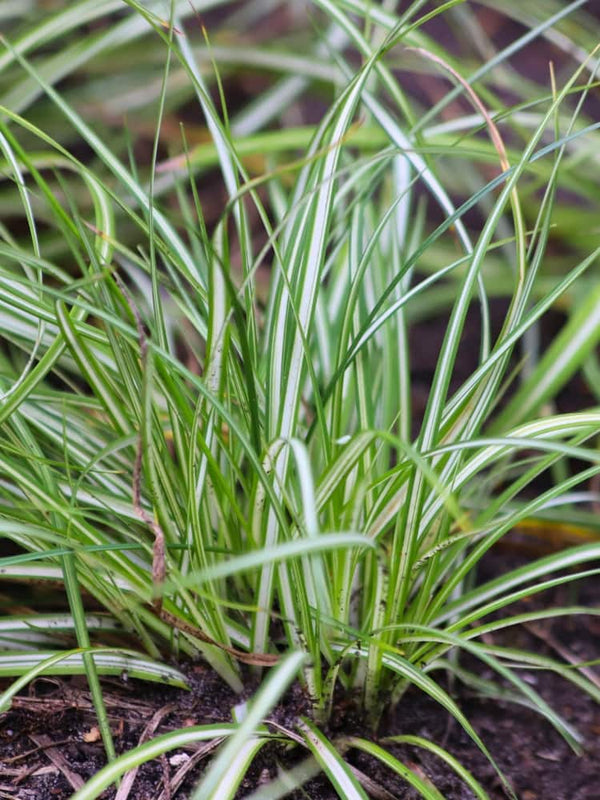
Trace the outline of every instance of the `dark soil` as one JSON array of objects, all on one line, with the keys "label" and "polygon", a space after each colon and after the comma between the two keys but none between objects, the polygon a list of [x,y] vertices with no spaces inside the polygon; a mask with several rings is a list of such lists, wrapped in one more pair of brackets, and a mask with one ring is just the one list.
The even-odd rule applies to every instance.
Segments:
[{"label": "dark soil", "polygon": [[[583,738],[583,755],[577,755],[545,719],[524,706],[478,697],[467,687],[456,685],[451,691],[507,776],[519,800],[594,800],[600,797],[600,707],[570,683],[552,673],[529,670],[521,674]],[[104,764],[104,755],[89,694],[83,678],[38,680],[14,701],[12,709],[0,717],[0,797],[24,800],[65,800]],[[105,696],[117,750],[121,753],[154,736],[180,727],[231,720],[231,709],[241,701],[204,664],[187,667],[191,691],[182,691],[130,681],[104,681]],[[412,733],[445,747],[479,780],[493,800],[506,797],[495,771],[456,722],[432,700],[411,689],[396,709],[388,712],[376,738]],[[600,620],[587,616],[560,619],[534,628],[515,628],[489,642],[527,648],[558,658],[589,662],[600,657]],[[199,748],[173,752],[140,768],[128,796],[132,800],[186,800],[205,767],[206,757]],[[389,749],[416,773],[431,780],[447,800],[467,800],[473,793],[437,757],[421,749],[386,744]],[[410,800],[419,796],[372,758],[351,750],[346,757],[359,776],[370,778],[369,797]],[[286,751],[275,744],[264,749],[237,795],[242,798],[276,772],[279,765],[288,766],[306,754]],[[353,734],[373,739],[347,699],[336,708],[328,734],[332,738]],[[303,689],[296,685],[271,716],[272,721],[291,729],[299,716],[309,713]],[[545,599],[546,605],[578,603],[598,606],[600,587],[589,582],[570,589],[577,597],[565,597],[565,589]],[[289,797],[295,799],[332,800],[338,797],[324,778],[310,782]],[[515,565],[514,553],[497,551],[483,568],[494,573]],[[486,668],[465,661],[465,668],[474,667],[479,677],[493,678]],[[114,789],[102,797],[115,800]]]}]

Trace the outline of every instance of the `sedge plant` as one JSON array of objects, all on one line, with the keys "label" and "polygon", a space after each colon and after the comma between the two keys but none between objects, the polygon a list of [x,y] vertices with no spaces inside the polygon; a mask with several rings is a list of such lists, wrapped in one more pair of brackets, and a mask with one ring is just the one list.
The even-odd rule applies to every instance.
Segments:
[{"label": "sedge plant", "polygon": [[[600,337],[599,236],[584,226],[599,202],[588,164],[597,166],[598,124],[587,119],[587,97],[596,80],[597,54],[580,3],[547,3],[536,18],[508,1],[506,13],[526,25],[526,33],[502,50],[485,47],[471,3],[453,1],[428,11],[420,0],[400,12],[394,3],[318,0],[309,3],[147,2],[70,3],[50,16],[27,20],[3,41],[0,139],[3,167],[2,216],[0,246],[1,403],[0,529],[9,547],[0,554],[1,580],[60,582],[69,610],[11,614],[0,624],[0,674],[17,678],[2,695],[1,708],[36,675],[83,673],[89,681],[109,763],[73,797],[91,799],[143,762],[192,743],[223,741],[193,794],[194,800],[233,797],[253,759],[275,736],[298,748],[298,764],[251,795],[278,798],[323,771],[342,799],[368,796],[345,757],[350,747],[370,754],[429,799],[442,797],[437,788],[367,736],[329,738],[324,731],[339,691],[353,696],[365,715],[365,731],[376,729],[383,712],[414,686],[448,711],[493,763],[493,756],[446,689],[445,675],[536,709],[578,750],[580,735],[519,674],[520,668],[552,670],[600,700],[591,675],[545,656],[490,642],[490,634],[524,622],[595,611],[578,606],[515,612],[518,600],[597,573],[600,542],[586,487],[600,472],[598,407],[559,414],[552,404],[574,373],[582,368],[596,396],[600,390],[595,349]],[[236,693],[260,676],[258,693],[231,721],[173,731],[116,757],[99,677],[123,673],[185,687],[185,673],[165,663],[173,655],[181,663],[202,657]],[[514,527],[555,521],[578,526],[581,542],[480,584],[472,581],[481,558]],[[500,87],[515,81],[511,58],[535,39],[558,42],[577,62],[541,86],[519,80],[519,102],[506,109]],[[268,5],[286,7],[293,23],[288,41],[232,43],[209,26],[213,10],[226,16],[229,33],[264,23]],[[419,322],[443,320],[444,337],[422,411],[415,407],[414,379],[422,355],[409,336]],[[478,30],[489,58],[459,60],[427,31],[434,20]],[[302,683],[313,711],[289,729],[269,727],[269,714],[294,679]],[[227,89],[241,67],[269,74],[263,92],[232,110]],[[487,796],[475,777],[437,743],[406,736],[399,739],[442,757],[478,798]],[[552,308],[562,308],[570,320],[544,354],[536,345],[541,319]],[[425,108],[413,89],[425,73],[447,88],[442,100]],[[468,378],[456,381],[456,364],[466,345],[478,354]],[[193,103],[200,123],[172,127],[181,103]],[[496,673],[499,683],[484,681],[462,666],[462,655]],[[290,124],[311,100],[322,110],[316,123]],[[561,195],[577,192],[583,240]],[[136,130],[149,130],[150,156],[144,160],[136,146]],[[489,305],[504,298],[501,330],[493,330]],[[562,229],[568,257],[552,254],[551,237]],[[467,319],[478,318],[476,341],[466,343]],[[100,646],[106,632],[129,646]],[[90,597],[103,612],[85,613]],[[579,40],[567,48],[564,28]]]}]

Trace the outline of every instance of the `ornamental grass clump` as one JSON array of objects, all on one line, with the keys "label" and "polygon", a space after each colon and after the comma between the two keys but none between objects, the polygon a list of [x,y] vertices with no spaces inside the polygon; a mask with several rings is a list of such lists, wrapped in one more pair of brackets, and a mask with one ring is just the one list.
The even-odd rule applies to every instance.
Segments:
[{"label": "ornamental grass clump", "polygon": [[[351,746],[379,759],[426,797],[440,798],[438,790],[366,735],[412,686],[444,707],[490,759],[494,758],[448,691],[445,675],[482,687],[471,666],[476,662],[498,675],[484,690],[535,708],[578,750],[580,736],[520,675],[520,668],[553,670],[600,699],[591,677],[548,657],[492,643],[486,634],[523,622],[595,611],[577,606],[513,611],[518,600],[598,572],[600,549],[586,485],[600,472],[598,408],[557,414],[553,401],[577,369],[596,377],[600,318],[597,230],[582,243],[568,226],[559,256],[551,245],[576,191],[583,221],[599,194],[586,172],[598,160],[598,124],[588,121],[586,104],[598,61],[575,3],[527,22],[526,33],[482,64],[462,63],[426,32],[436,18],[475,27],[478,19],[468,3],[450,2],[428,13],[418,1],[402,12],[361,0],[288,4],[294,25],[282,43],[254,40],[251,31],[269,15],[260,2],[78,2],[4,39],[0,134],[3,217],[0,241],[1,406],[0,528],[12,547],[0,555],[2,580],[62,580],[70,613],[54,614],[31,601],[32,613],[12,615],[1,623],[0,674],[19,677],[4,694],[2,707],[37,674],[87,674],[110,763],[73,796],[96,798],[127,770],[184,744],[224,739],[192,797],[233,797],[252,760],[274,737],[265,720],[295,678],[304,686],[313,713],[277,735],[305,752],[290,777],[274,779],[259,797],[277,797],[323,770],[342,799],[368,796],[343,756]],[[120,674],[186,686],[179,664],[202,657],[236,693],[260,676],[260,690],[232,722],[175,730],[116,758],[98,676]],[[473,580],[479,560],[512,529],[552,518],[593,532],[583,542],[481,583]],[[583,37],[568,76],[549,73],[546,90],[515,79],[509,60],[536,37],[560,38],[567,21]],[[415,324],[438,319],[445,332],[422,410],[415,407],[421,343],[409,340]],[[353,696],[365,716],[365,737],[330,739],[323,733],[339,691]],[[231,83],[242,68],[259,71],[264,89],[239,108],[230,108]],[[535,346],[542,315],[555,306],[565,310],[570,321],[544,351]],[[432,76],[445,95],[425,108],[414,92],[420,74]],[[479,798],[487,796],[474,777],[434,743],[418,740],[418,746],[441,752]],[[465,380],[456,380],[456,364],[466,346],[477,352],[476,366]],[[194,122],[173,127],[182,103],[194,104]],[[504,299],[500,330],[491,325],[490,305]],[[519,99],[505,108],[500,87],[507,80]],[[128,646],[99,647],[107,631]],[[466,323],[477,319],[476,341],[467,340]],[[214,6],[227,34],[209,25]],[[138,131],[146,131],[150,148],[135,145]],[[78,645],[65,651],[65,634]]]}]

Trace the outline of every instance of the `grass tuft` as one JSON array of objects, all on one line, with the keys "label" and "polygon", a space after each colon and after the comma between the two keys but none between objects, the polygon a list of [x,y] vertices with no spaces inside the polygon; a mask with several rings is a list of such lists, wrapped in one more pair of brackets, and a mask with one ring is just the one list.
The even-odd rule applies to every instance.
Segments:
[{"label": "grass tuft", "polygon": [[[578,605],[521,613],[515,602],[598,573],[600,538],[594,515],[600,422],[597,187],[599,123],[594,122],[592,90],[598,87],[597,23],[582,3],[504,4],[500,14],[526,32],[499,46],[480,8],[454,0],[432,9],[416,0],[401,12],[390,2],[316,0],[306,3],[82,1],[53,10],[34,3],[18,14],[7,6],[0,60],[0,424],[1,581],[59,581],[68,597],[51,608],[32,599],[28,613],[13,608],[0,628],[0,674],[16,678],[0,699],[1,710],[36,675],[86,673],[109,763],[73,797],[96,798],[127,771],[187,742],[223,742],[193,795],[197,799],[234,797],[249,766],[273,737],[268,716],[296,677],[309,695],[313,714],[280,736],[313,756],[255,795],[278,797],[322,770],[341,798],[367,797],[370,783],[344,759],[349,746],[367,752],[428,798],[442,797],[435,786],[365,737],[335,741],[324,732],[339,691],[354,695],[371,728],[414,685],[448,711],[495,766],[493,758],[439,675],[536,709],[579,751],[580,735],[518,674],[521,667],[553,670],[598,700],[598,687],[590,671],[490,641],[491,634],[517,624],[594,611]],[[203,658],[236,693],[246,692],[250,673],[261,685],[240,720],[167,733],[116,758],[99,678],[125,669],[135,677],[185,686],[185,677],[165,661]],[[513,529],[551,531],[554,525],[579,532],[575,543],[483,582],[475,580],[480,560]],[[479,798],[487,796],[477,779],[438,744],[407,736],[388,739],[434,751]],[[590,401],[566,414],[559,398],[576,372],[584,376]],[[548,74],[522,76],[521,58],[535,45],[556,59]],[[550,342],[543,338],[544,314],[563,313],[565,326]],[[433,367],[422,335],[440,331]],[[263,35],[279,13],[286,32],[278,38]],[[109,629],[124,646],[102,647],[101,631]],[[497,682],[480,679],[473,662],[495,671]]]}]

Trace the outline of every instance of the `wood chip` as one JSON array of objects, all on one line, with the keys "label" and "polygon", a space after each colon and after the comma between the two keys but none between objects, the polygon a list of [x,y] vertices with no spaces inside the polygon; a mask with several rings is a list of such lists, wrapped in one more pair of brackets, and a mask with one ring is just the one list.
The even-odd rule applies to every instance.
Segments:
[{"label": "wood chip", "polygon": [[52,763],[63,775],[73,789],[77,791],[84,786],[84,781],[82,777],[71,769],[66,760],[59,750],[54,745],[54,743],[50,737],[44,734],[29,734],[29,738],[39,747],[43,748],[45,754]]}]

